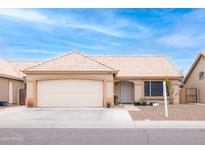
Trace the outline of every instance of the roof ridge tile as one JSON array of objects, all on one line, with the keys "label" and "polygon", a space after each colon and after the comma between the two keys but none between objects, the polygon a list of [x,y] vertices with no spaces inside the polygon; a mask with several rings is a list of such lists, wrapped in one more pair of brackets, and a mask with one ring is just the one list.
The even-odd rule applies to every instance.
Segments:
[{"label": "roof ridge tile", "polygon": [[[88,60],[84,60],[87,62],[87,68],[88,70],[92,70],[96,69],[97,71],[101,70],[101,71],[105,70],[108,71],[108,70],[113,72],[117,71],[116,72],[118,71],[113,68],[94,59],[78,51],[69,51],[71,52],[67,52],[59,56],[57,56],[51,59],[45,61],[38,64],[25,69],[24,72],[32,71],[33,70],[34,72],[36,68],[36,72],[38,69],[41,70],[37,67],[46,67],[43,69],[50,70],[55,69],[55,68],[51,68],[52,66],[53,65],[56,67],[56,71],[69,70],[69,69],[74,71],[74,69],[69,67],[65,69],[64,67],[60,68],[63,65],[59,64],[60,60],[67,56],[72,55],[77,55]],[[86,66],[85,69],[82,63],[81,64],[79,63],[82,67],[83,68],[77,68],[78,62],[76,61],[73,62],[71,59],[71,64],[67,63],[67,65],[74,66],[75,69],[80,70],[86,69]],[[70,58],[78,58],[74,56]],[[89,61],[93,61],[91,62],[89,64]],[[58,64],[54,63],[57,62]],[[70,60],[67,61],[70,62]],[[45,66],[48,65],[50,66]],[[53,61],[53,64],[52,63]],[[74,64],[75,63],[77,64]],[[95,66],[92,66],[93,65]]]}]

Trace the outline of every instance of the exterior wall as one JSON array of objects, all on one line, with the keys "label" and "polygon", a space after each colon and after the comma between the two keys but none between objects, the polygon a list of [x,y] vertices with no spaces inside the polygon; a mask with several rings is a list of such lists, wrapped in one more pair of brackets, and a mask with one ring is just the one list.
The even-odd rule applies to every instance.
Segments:
[{"label": "exterior wall", "polygon": [[9,97],[8,91],[9,93],[9,86],[8,88],[9,84],[9,79],[1,78],[0,79],[0,101],[8,101]]},{"label": "exterior wall", "polygon": [[26,101],[28,105],[28,102],[33,102],[35,107],[36,105],[37,107],[37,100],[36,102],[37,95],[36,93],[37,81],[44,80],[52,80],[69,79],[73,79],[92,80],[99,80],[103,82],[103,88],[104,98],[103,96],[104,107],[107,103],[111,103],[111,105],[114,105],[114,97],[113,90],[114,92],[113,79],[113,74],[31,74],[27,75],[27,97]]},{"label": "exterior wall", "polygon": [[120,87],[120,82],[115,82],[114,85],[114,94],[116,97],[116,103],[120,102],[120,92],[121,94]]},{"label": "exterior wall", "polygon": [[19,100],[20,95],[20,91],[19,90],[24,88],[24,82],[22,81],[13,80],[13,86],[14,92],[13,90],[14,94],[13,93],[14,98],[13,99],[15,104],[20,105],[20,101],[19,103],[20,98]]},{"label": "exterior wall", "polygon": [[[120,92],[120,84],[116,81],[113,80],[113,75],[111,74],[54,74],[34,74],[36,75],[29,74],[31,75],[27,75],[27,98],[26,102],[30,102],[29,101],[33,102],[36,107],[37,105],[37,101],[36,100],[37,96],[36,91],[37,81],[44,80],[48,80],[57,79],[55,80],[62,79],[76,79],[95,80],[99,80],[103,81],[104,93],[104,105],[109,102],[112,106],[114,103],[114,95],[115,95],[119,96]],[[144,97],[144,81],[146,80],[122,80],[125,81],[129,81],[133,83],[134,84],[134,88],[133,92],[134,96],[134,101],[139,101],[141,97]],[[174,90],[174,102],[175,104],[179,103],[179,81],[177,80],[172,80],[171,79]],[[163,97],[146,97],[147,99],[152,101],[156,101],[160,103],[163,103],[164,99]],[[150,79],[148,80],[153,80],[151,79]]]},{"label": "exterior wall", "polygon": [[135,80],[133,81],[134,83],[134,99],[135,101],[139,101],[142,96],[143,98],[143,81],[141,80]]},{"label": "exterior wall", "polygon": [[[152,79],[148,79],[150,80],[127,80],[125,81],[129,81],[133,83],[134,83],[134,101],[139,101],[140,99],[140,98],[144,97],[144,81],[155,81]],[[172,86],[174,90],[174,94],[173,95],[174,99],[174,103],[177,104],[179,103],[179,81],[177,80],[171,80],[172,82]],[[151,101],[155,101],[161,103],[165,102],[163,97],[147,97],[145,98]],[[120,96],[120,87],[118,83],[119,82],[115,83],[115,94],[118,96]],[[159,79],[160,80],[157,80],[158,81],[163,81]],[[156,81],[156,78],[155,80]],[[169,97],[168,98],[169,100]]]},{"label": "exterior wall", "polygon": [[174,95],[173,93],[174,101],[173,99],[174,103],[175,104],[179,104],[180,103],[179,100],[180,93],[179,82],[178,80],[173,80],[172,83],[172,87],[174,90]]},{"label": "exterior wall", "polygon": [[105,93],[106,97],[107,98],[105,98],[107,103],[112,103],[110,104],[114,105],[114,86],[113,81],[107,81],[106,84],[105,88],[106,94]]},{"label": "exterior wall", "polygon": [[9,81],[12,81],[13,85],[13,103],[19,105],[19,90],[23,88],[24,88],[24,84],[23,81],[21,81],[10,79],[4,78],[0,78],[0,101],[9,101]]},{"label": "exterior wall", "polygon": [[197,98],[198,102],[203,103],[205,103],[205,79],[203,80],[199,80],[199,74],[201,71],[205,72],[205,57],[201,56],[201,57],[196,65],[190,74],[186,81],[184,88],[197,88],[198,94],[197,93]]}]

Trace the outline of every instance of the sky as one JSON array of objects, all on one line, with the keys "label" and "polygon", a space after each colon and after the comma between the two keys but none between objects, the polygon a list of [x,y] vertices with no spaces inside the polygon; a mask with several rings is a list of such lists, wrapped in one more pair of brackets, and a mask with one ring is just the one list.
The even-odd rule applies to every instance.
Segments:
[{"label": "sky", "polygon": [[79,51],[89,55],[127,55],[150,56],[154,55],[159,56],[165,56],[171,60],[181,72],[186,73],[195,59],[198,53],[205,49],[205,9],[0,9],[0,58],[10,60],[33,60],[42,61],[72,50]]}]

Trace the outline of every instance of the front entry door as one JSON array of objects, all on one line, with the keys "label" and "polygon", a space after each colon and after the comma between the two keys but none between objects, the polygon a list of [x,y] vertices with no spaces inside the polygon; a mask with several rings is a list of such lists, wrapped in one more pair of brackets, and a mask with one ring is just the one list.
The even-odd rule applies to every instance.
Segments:
[{"label": "front entry door", "polygon": [[121,82],[121,103],[131,103],[132,101],[132,83],[130,82]]}]

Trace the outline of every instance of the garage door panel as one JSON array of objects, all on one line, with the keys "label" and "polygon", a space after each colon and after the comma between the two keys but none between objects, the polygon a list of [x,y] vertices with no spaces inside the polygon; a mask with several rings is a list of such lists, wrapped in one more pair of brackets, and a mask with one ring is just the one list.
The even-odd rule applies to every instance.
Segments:
[{"label": "garage door panel", "polygon": [[50,80],[46,81],[38,81],[37,86],[37,102],[38,106],[102,106],[103,104],[103,84],[101,81],[85,80]]}]

